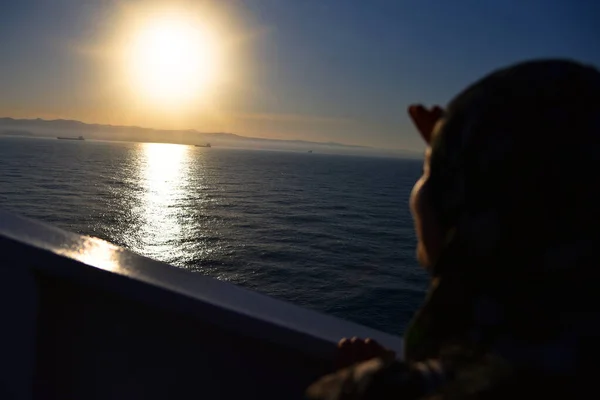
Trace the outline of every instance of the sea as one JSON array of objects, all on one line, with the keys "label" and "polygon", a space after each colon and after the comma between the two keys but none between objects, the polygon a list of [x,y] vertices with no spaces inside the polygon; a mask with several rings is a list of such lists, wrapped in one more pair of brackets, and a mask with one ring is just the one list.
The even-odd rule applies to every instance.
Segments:
[{"label": "sea", "polygon": [[381,158],[294,152],[207,148],[173,144],[58,140],[51,138],[25,138],[0,136],[0,209],[43,221],[66,230],[103,239],[141,254],[199,274],[203,274],[305,307],[353,321],[393,334],[402,334],[413,314],[423,300],[428,283],[428,275],[415,261],[415,236],[408,204],[410,192],[423,167],[419,159]]}]

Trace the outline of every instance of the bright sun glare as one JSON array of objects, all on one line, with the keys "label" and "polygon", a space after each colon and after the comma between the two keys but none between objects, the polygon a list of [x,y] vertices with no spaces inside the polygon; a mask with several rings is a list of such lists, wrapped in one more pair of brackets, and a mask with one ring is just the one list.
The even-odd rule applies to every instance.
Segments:
[{"label": "bright sun glare", "polygon": [[211,84],[216,80],[219,60],[215,39],[207,30],[197,24],[192,20],[188,20],[184,17],[164,17],[151,20],[139,27],[132,37],[127,50],[127,62],[130,76],[129,80],[135,91],[147,98],[165,105],[184,105],[194,99],[203,96]]}]

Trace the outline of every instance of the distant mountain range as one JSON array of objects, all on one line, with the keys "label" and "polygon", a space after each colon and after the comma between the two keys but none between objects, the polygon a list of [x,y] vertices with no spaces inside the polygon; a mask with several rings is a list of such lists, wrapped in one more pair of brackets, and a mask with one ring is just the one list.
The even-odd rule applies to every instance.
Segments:
[{"label": "distant mountain range", "polygon": [[59,119],[55,120],[33,119],[16,119],[3,116],[0,120],[0,134],[20,136],[39,136],[50,137],[68,134],[76,136],[82,135],[87,139],[109,140],[143,142],[159,142],[191,145],[209,143],[213,146],[260,148],[258,149],[303,150],[350,153],[385,153],[389,155],[406,156],[414,156],[414,152],[406,151],[387,151],[365,146],[351,145],[333,142],[316,142],[300,140],[268,139],[243,136],[231,133],[221,132],[201,132],[192,129],[186,130],[164,130],[131,126],[123,126],[96,124],[90,124],[75,120]]}]

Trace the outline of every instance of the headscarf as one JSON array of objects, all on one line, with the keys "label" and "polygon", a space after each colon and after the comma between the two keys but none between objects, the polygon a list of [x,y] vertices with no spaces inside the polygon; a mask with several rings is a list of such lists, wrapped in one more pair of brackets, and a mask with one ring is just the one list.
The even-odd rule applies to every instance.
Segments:
[{"label": "headscarf", "polygon": [[413,320],[405,335],[405,363],[383,357],[354,365],[322,378],[306,391],[311,399],[407,399],[424,397],[439,399],[503,399],[515,395],[519,398],[575,397],[577,391],[593,385],[599,351],[600,291],[594,279],[600,250],[600,73],[593,68],[565,60],[543,60],[518,64],[495,72],[467,88],[450,103],[431,140],[430,172],[427,184],[435,215],[445,235],[444,247],[432,268],[432,282],[426,301]]},{"label": "headscarf", "polygon": [[600,73],[593,68],[566,60],[543,60],[523,63],[495,72],[477,82],[458,95],[448,106],[443,120],[432,139],[429,177],[433,210],[446,235],[444,247],[433,269],[433,282],[427,300],[407,331],[405,353],[407,360],[416,361],[438,356],[449,348],[498,354],[516,368],[559,373],[573,372],[587,357],[599,334],[598,290],[592,278],[597,267],[600,242]]}]

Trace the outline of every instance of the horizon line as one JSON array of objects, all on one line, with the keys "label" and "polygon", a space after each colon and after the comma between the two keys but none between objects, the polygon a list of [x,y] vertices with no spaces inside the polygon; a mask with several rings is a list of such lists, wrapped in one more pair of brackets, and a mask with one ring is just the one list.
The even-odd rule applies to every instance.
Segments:
[{"label": "horizon line", "polygon": [[314,144],[318,145],[348,147],[361,148],[367,150],[378,150],[398,152],[405,152],[414,153],[417,152],[406,148],[399,149],[391,149],[379,148],[365,145],[351,144],[330,141],[328,142],[312,141],[300,139],[280,139],[249,136],[239,134],[230,132],[203,132],[193,128],[187,129],[165,129],[153,128],[136,125],[118,125],[86,122],[74,119],[59,118],[51,119],[45,119],[40,117],[24,118],[18,118],[7,116],[1,116],[0,120],[9,120],[25,122],[25,121],[58,122],[71,122],[89,126],[97,126],[115,128],[130,128],[161,132],[184,132],[200,134],[213,134],[228,135],[239,138],[243,140],[272,141],[278,142],[299,143]]}]

